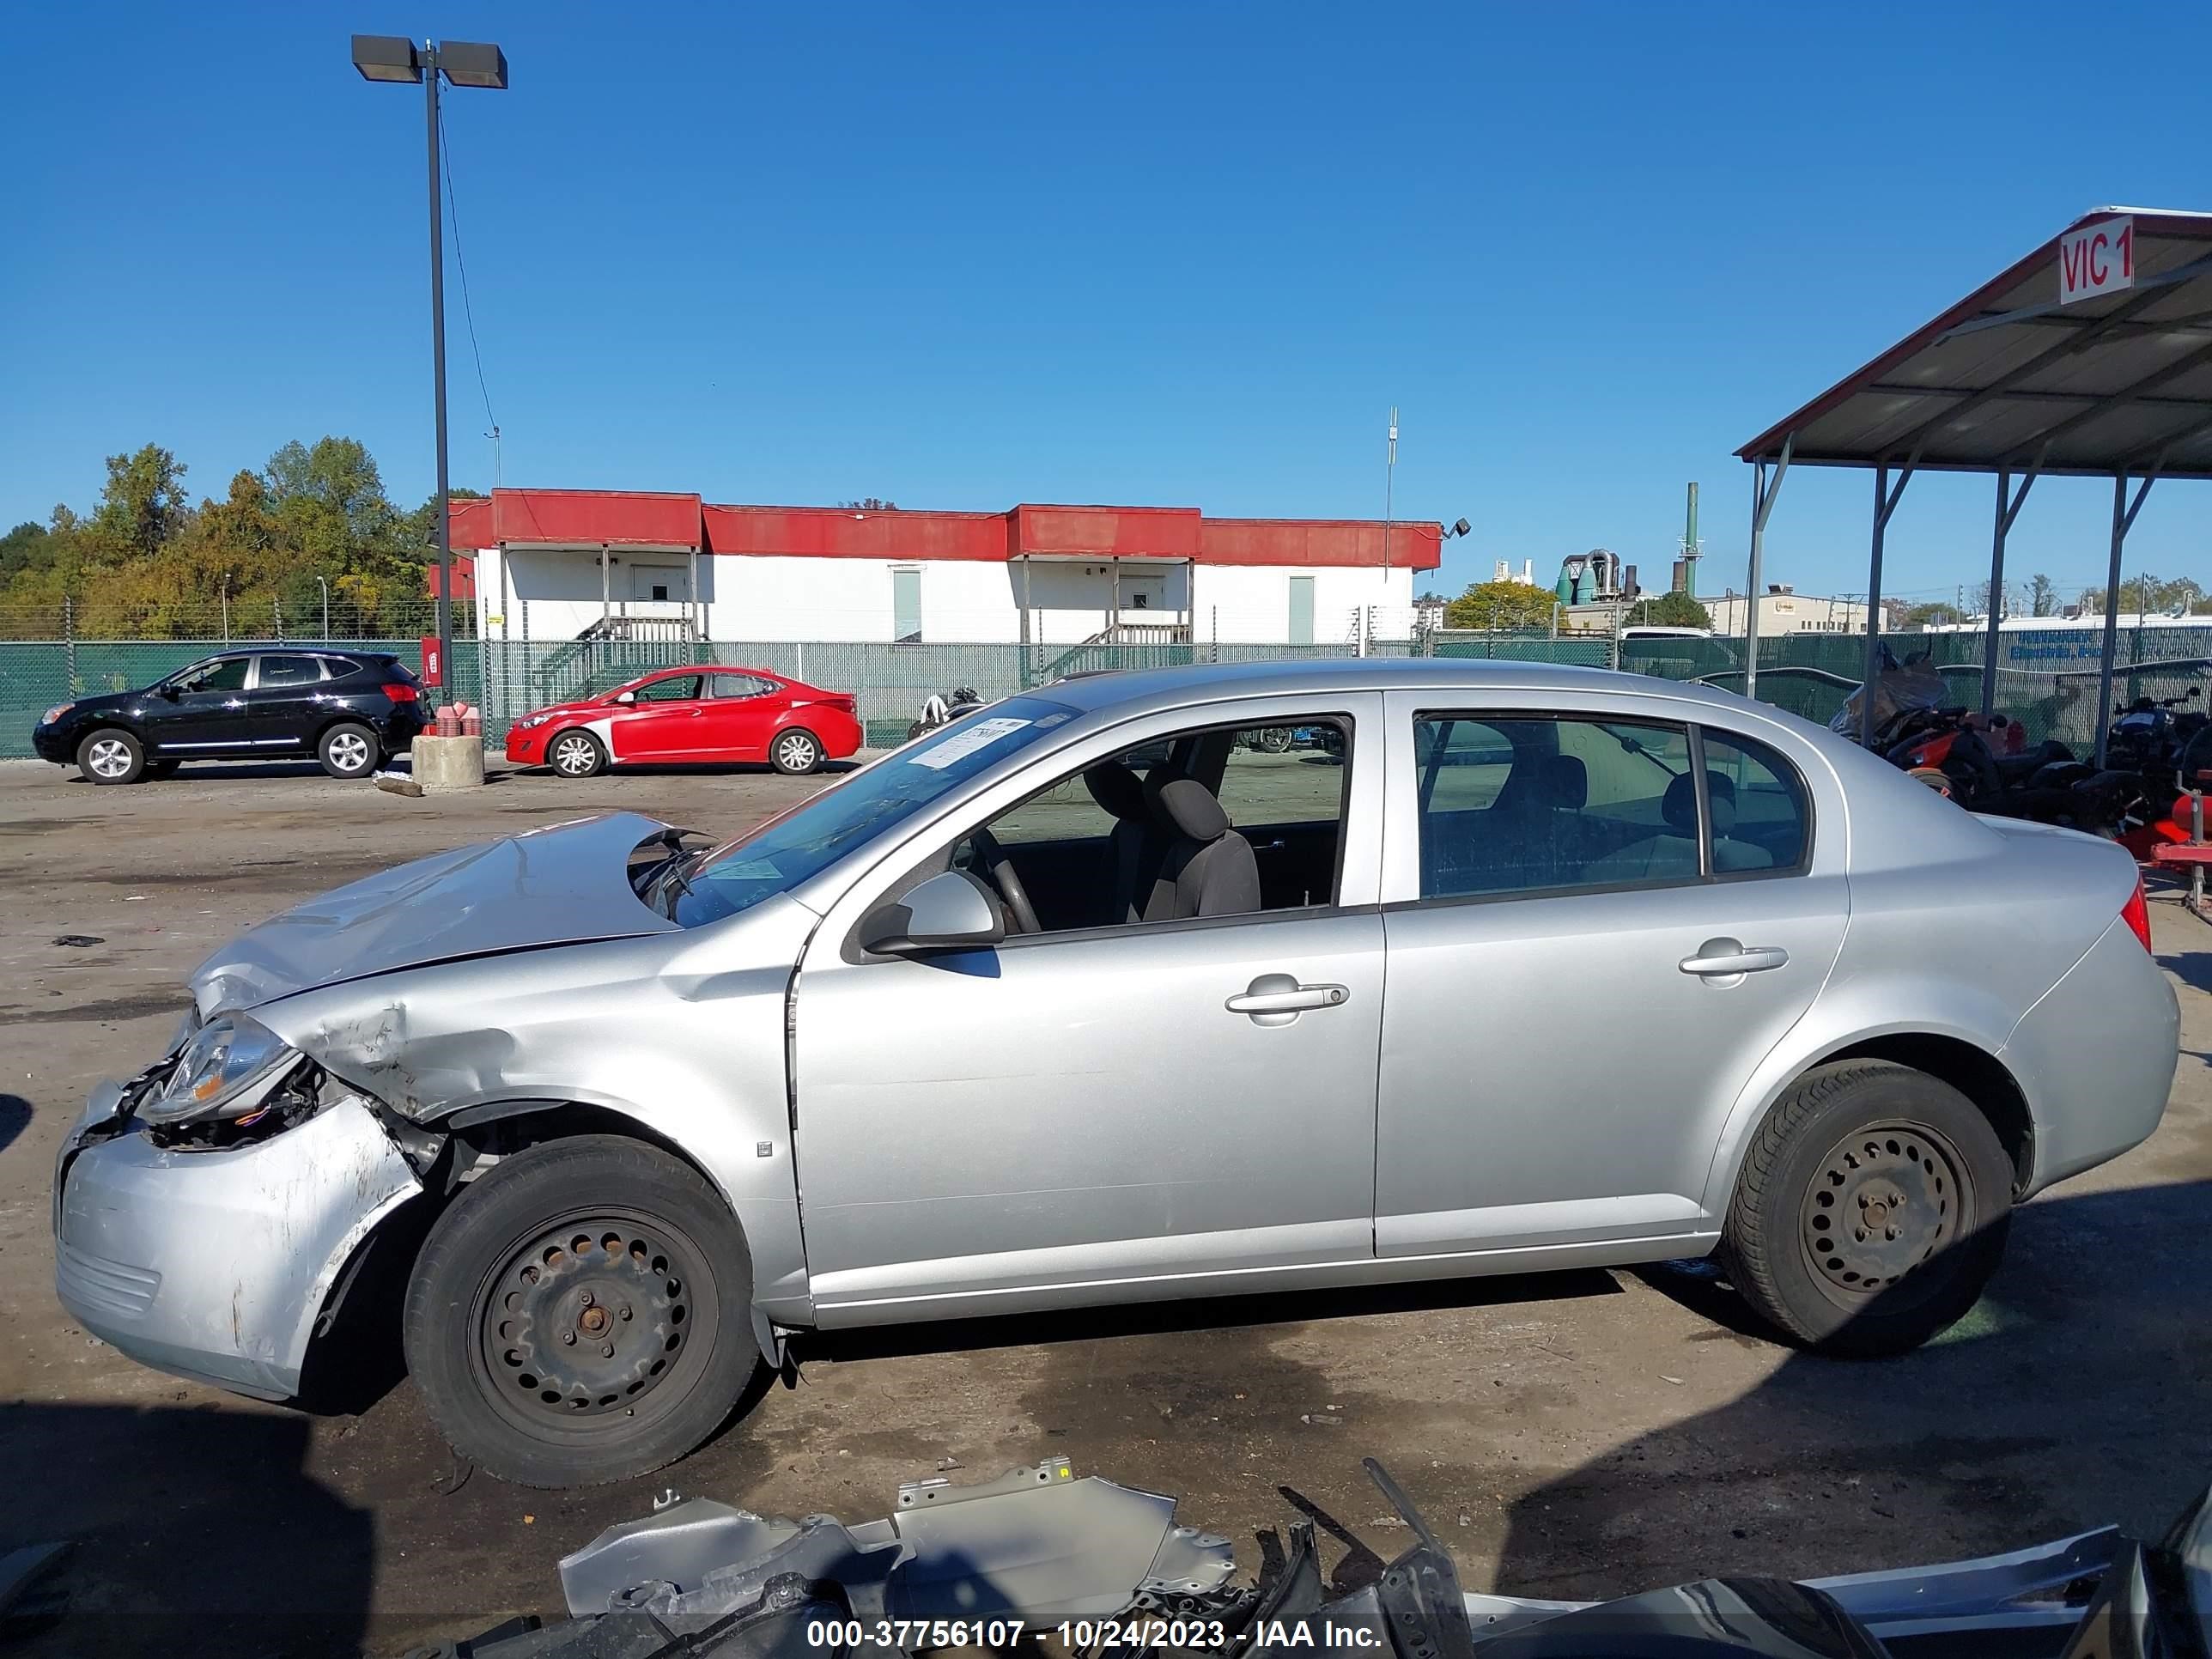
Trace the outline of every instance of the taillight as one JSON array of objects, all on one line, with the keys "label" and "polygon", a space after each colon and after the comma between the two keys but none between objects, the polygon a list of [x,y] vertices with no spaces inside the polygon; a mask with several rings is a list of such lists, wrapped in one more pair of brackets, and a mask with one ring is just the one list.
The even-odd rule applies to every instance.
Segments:
[{"label": "taillight", "polygon": [[2121,919],[2136,936],[2148,952],[2153,950],[2149,918],[2144,889],[2139,874],[2132,894],[2121,911]]},{"label": "taillight", "polygon": [[416,689],[412,685],[397,682],[387,682],[382,689],[389,700],[396,703],[414,702],[419,701]]}]

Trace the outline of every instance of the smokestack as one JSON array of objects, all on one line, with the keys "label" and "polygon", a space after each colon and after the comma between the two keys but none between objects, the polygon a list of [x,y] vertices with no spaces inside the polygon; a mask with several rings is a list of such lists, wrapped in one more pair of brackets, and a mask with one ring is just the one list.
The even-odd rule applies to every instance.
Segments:
[{"label": "smokestack", "polygon": [[1694,599],[1696,592],[1696,562],[1700,552],[1698,532],[1698,483],[1692,480],[1686,486],[1686,526],[1683,542],[1681,591]]}]

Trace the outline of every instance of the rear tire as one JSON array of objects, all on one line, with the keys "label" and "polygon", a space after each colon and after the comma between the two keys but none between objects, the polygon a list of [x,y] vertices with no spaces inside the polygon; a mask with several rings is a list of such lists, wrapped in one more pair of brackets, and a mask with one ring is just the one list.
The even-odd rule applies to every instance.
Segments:
[{"label": "rear tire", "polygon": [[502,1480],[537,1488],[576,1488],[632,1478],[674,1462],[697,1447],[726,1420],[761,1360],[751,1328],[751,1274],[743,1231],[719,1195],[689,1166],[659,1149],[621,1136],[586,1135],[546,1143],[505,1158],[467,1188],[429,1231],[412,1273],[404,1320],[408,1369],[453,1449]]},{"label": "rear tire", "polygon": [[146,763],[142,744],[127,732],[107,727],[88,734],[79,745],[76,757],[80,774],[98,786],[137,783],[144,773]]},{"label": "rear tire", "polygon": [[606,768],[607,758],[605,748],[592,733],[578,730],[561,733],[547,746],[547,763],[556,774],[565,778],[581,779],[594,775]]},{"label": "rear tire", "polygon": [[1932,1076],[1889,1061],[1850,1060],[1818,1067],[1798,1080],[1771,1109],[1753,1138],[1726,1222],[1723,1249],[1734,1284],[1752,1306],[1790,1341],[1833,1355],[1874,1356],[1906,1352],[1947,1328],[1972,1308],[2001,1258],[2011,1207],[2014,1167],[1988,1120],[1966,1096]]},{"label": "rear tire", "polygon": [[323,733],[318,744],[318,757],[325,773],[337,779],[355,780],[374,772],[381,757],[380,743],[372,730],[356,723],[346,722],[334,726]]},{"label": "rear tire", "polygon": [[770,745],[770,762],[776,770],[787,775],[805,775],[817,770],[823,761],[823,750],[819,740],[811,732],[800,727],[790,727],[776,734]]}]

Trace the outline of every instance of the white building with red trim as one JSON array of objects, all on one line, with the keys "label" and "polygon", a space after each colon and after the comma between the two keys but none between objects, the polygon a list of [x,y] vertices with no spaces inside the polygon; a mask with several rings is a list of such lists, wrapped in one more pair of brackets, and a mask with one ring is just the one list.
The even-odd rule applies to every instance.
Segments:
[{"label": "white building with red trim", "polygon": [[451,520],[455,552],[471,557],[480,637],[551,641],[599,635],[762,641],[1079,643],[1090,640],[1325,645],[1410,633],[1415,580],[1440,563],[1441,526],[1432,523],[1209,518],[1196,508],[1024,505],[995,513],[729,506],[683,494],[500,489],[485,499],[454,502]]}]

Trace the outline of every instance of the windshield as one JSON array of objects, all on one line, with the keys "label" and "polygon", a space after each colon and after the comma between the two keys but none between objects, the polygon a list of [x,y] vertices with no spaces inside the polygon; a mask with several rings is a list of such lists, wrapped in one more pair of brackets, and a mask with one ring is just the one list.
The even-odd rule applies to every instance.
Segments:
[{"label": "windshield", "polygon": [[994,704],[908,745],[708,854],[696,869],[682,872],[672,916],[690,927],[720,919],[791,889],[978,774],[1075,718],[1076,709],[1040,697],[1016,696]]}]

